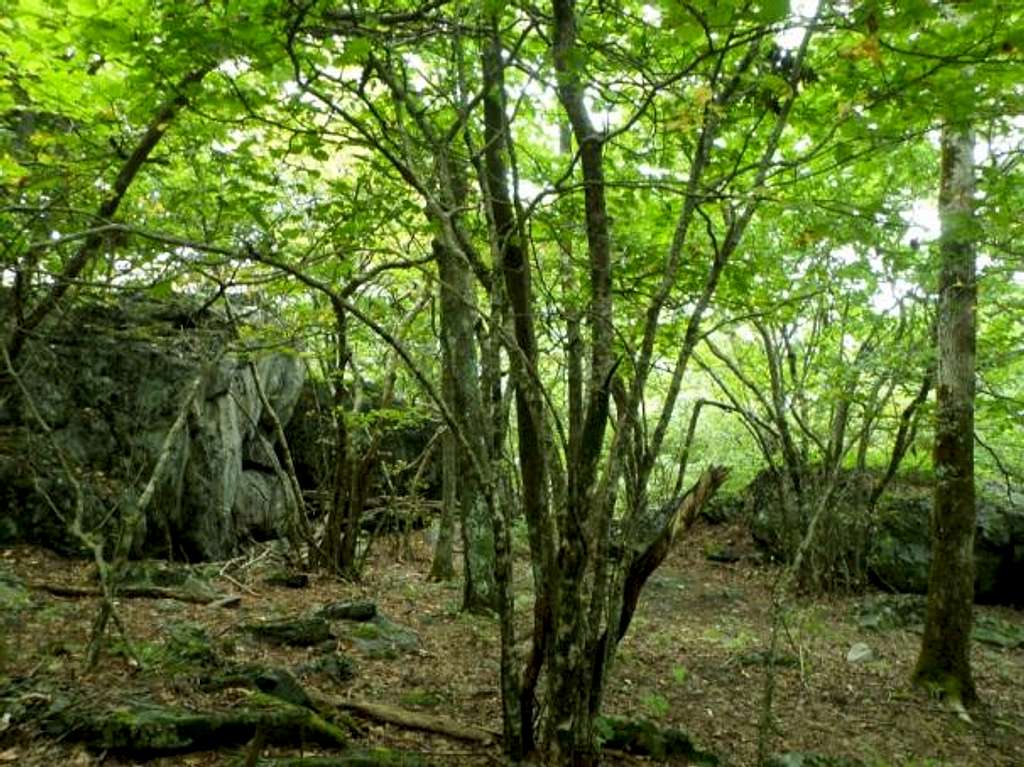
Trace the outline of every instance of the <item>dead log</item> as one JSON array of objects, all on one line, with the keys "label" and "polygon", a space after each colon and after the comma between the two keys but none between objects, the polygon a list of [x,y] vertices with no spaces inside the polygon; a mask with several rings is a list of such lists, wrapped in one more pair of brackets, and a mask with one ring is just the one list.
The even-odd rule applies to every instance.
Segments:
[{"label": "dead log", "polygon": [[[195,604],[208,605],[220,602],[222,606],[234,606],[240,597],[217,595],[207,595],[191,592],[171,589],[164,587],[148,585],[121,586],[116,592],[116,597],[160,599],[168,599]],[[41,582],[28,583],[29,588],[45,592],[55,596],[77,598],[104,597],[103,588],[88,586],[73,586]]]},{"label": "dead log", "polygon": [[650,576],[662,563],[676,541],[680,532],[691,527],[703,505],[714,495],[729,476],[729,468],[720,466],[709,466],[697,481],[678,501],[663,507],[654,523],[647,528],[657,530],[655,535],[640,552],[629,561],[624,583],[623,602],[617,633],[617,640],[621,640],[627,631],[638,603],[640,594]]}]

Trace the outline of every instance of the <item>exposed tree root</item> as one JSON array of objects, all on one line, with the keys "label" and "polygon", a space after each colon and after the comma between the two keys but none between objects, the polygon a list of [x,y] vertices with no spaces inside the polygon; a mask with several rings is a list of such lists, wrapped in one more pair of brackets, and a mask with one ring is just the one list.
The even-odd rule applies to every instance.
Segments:
[{"label": "exposed tree root", "polygon": [[415,712],[388,705],[357,700],[319,695],[314,698],[319,704],[352,711],[372,719],[401,727],[433,733],[459,740],[489,745],[499,739],[499,734],[482,728],[464,725],[442,717]]}]

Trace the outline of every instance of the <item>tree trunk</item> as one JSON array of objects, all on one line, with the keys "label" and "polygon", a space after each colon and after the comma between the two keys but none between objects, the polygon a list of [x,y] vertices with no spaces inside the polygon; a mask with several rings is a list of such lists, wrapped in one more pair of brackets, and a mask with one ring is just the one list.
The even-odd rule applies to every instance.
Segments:
[{"label": "tree trunk", "polygon": [[[437,237],[433,245],[440,279],[442,354],[450,383],[448,405],[477,455],[485,462],[489,454],[486,423],[480,387],[475,327],[477,315],[472,275],[468,261],[454,248]],[[476,476],[470,465],[468,456],[457,456],[458,494],[464,553],[464,582],[463,609],[471,611],[487,611],[496,606],[494,575],[494,539],[491,519]]]},{"label": "tree trunk", "polygon": [[939,304],[937,346],[935,446],[934,451],[935,491],[932,519],[932,554],[929,578],[927,612],[921,648],[914,675],[916,683],[937,686],[950,700],[970,704],[977,698],[969,657],[973,612],[975,504],[974,477],[975,310],[976,300],[973,206],[974,187],[973,134],[969,127],[946,125],[942,137],[942,169],[939,208],[941,222]]},{"label": "tree trunk", "polygon": [[333,394],[333,417],[335,426],[331,496],[331,505],[327,517],[325,537],[323,544],[325,561],[324,565],[335,570],[340,570],[345,562],[343,540],[348,509],[349,485],[348,463],[349,459],[349,440],[345,410],[344,371],[348,363],[347,318],[343,307],[334,305],[336,349],[331,371]]},{"label": "tree trunk", "polygon": [[431,580],[441,581],[450,580],[455,577],[453,558],[453,545],[457,498],[457,476],[458,468],[456,439],[448,429],[442,437],[442,508],[437,537],[434,547],[430,576]]}]

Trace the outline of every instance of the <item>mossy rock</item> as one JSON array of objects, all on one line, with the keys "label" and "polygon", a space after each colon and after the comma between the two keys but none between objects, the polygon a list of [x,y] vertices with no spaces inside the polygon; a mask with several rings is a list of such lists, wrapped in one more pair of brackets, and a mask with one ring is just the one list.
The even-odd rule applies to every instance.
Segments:
[{"label": "mossy rock", "polygon": [[877,631],[884,631],[896,629],[909,629],[923,625],[925,610],[925,598],[915,594],[877,594],[864,599],[858,604],[855,614],[858,625],[862,628]]},{"label": "mossy rock", "polygon": [[339,653],[331,653],[317,658],[301,666],[296,670],[301,674],[320,674],[339,684],[352,680],[355,676],[355,663],[353,659],[346,655]]},{"label": "mossy rock", "polygon": [[419,638],[412,630],[378,615],[374,620],[358,624],[349,632],[354,644],[362,653],[371,658],[396,659],[399,655],[416,650],[419,646]]},{"label": "mossy rock", "polygon": [[633,754],[648,756],[656,760],[666,760],[678,757],[687,759],[688,763],[713,767],[719,764],[718,758],[700,749],[688,734],[676,729],[659,727],[650,721],[642,719],[626,719],[614,717],[599,717],[596,722],[596,729],[604,746]]},{"label": "mossy rock", "polygon": [[133,641],[127,644],[121,639],[115,640],[111,646],[112,654],[139,659],[143,667],[178,676],[187,675],[198,678],[221,667],[224,662],[217,652],[206,628],[198,624],[187,622],[168,622],[165,629],[167,635],[163,641]]},{"label": "mossy rock", "polygon": [[166,707],[147,702],[100,711],[86,701],[52,710],[45,729],[52,735],[85,743],[89,749],[141,756],[188,752],[245,743],[261,732],[269,743],[288,745],[311,743],[325,746],[344,747],[348,740],[346,732],[308,709],[285,702],[269,695],[255,694],[249,707],[226,711],[198,712],[176,707]]},{"label": "mossy rock", "polygon": [[259,665],[239,665],[228,668],[213,675],[203,681],[202,686],[204,690],[218,690],[230,687],[243,687],[255,690],[294,705],[311,709],[315,707],[308,694],[292,673],[286,669]]},{"label": "mossy rock", "polygon": [[329,622],[323,618],[316,616],[311,616],[289,620],[247,624],[240,627],[241,630],[260,640],[271,644],[301,647],[313,646],[327,641],[331,638]]},{"label": "mossy rock", "polygon": [[1014,624],[1000,618],[991,616],[976,616],[975,622],[972,633],[972,637],[975,641],[1006,649],[1024,648],[1024,626]]},{"label": "mossy rock", "polygon": [[377,613],[376,603],[365,601],[357,601],[355,602],[336,602],[325,605],[318,611],[318,615],[330,620],[368,621],[376,617]]},{"label": "mossy rock", "polygon": [[206,628],[202,624],[184,623],[172,623],[169,628],[169,635],[165,642],[168,658],[172,665],[185,666],[189,665],[207,668],[220,666],[223,662],[214,647],[213,642]]}]

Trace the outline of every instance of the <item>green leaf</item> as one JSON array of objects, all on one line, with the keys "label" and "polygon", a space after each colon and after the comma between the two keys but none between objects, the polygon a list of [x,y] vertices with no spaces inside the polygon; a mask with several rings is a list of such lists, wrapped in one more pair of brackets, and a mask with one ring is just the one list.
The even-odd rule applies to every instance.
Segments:
[{"label": "green leaf", "polygon": [[340,57],[341,63],[353,64],[361,62],[369,55],[372,49],[371,43],[367,38],[357,37],[347,41]]},{"label": "green leaf", "polygon": [[755,12],[758,19],[762,22],[768,24],[776,23],[785,20],[790,13],[789,0],[760,0]]},{"label": "green leaf", "polygon": [[723,27],[728,25],[732,22],[736,8],[733,2],[724,1],[710,3],[705,12],[708,23],[713,27]]},{"label": "green leaf", "polygon": [[165,280],[156,283],[150,286],[147,291],[150,297],[156,299],[167,299],[173,297],[173,285],[171,280]]},{"label": "green leaf", "polygon": [[489,17],[500,17],[503,13],[507,4],[507,0],[484,0],[483,6],[485,15]]}]

